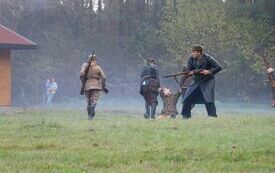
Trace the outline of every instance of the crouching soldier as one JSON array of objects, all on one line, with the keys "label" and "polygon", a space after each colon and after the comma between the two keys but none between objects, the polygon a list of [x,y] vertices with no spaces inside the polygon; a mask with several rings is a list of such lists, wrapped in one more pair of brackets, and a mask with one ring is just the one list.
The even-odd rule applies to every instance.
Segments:
[{"label": "crouching soldier", "polygon": [[172,92],[169,88],[165,87],[161,87],[159,90],[159,93],[163,103],[163,108],[161,112],[158,116],[157,119],[163,119],[176,118],[176,116],[178,113],[176,108],[178,100],[181,95],[181,90],[176,92]]},{"label": "crouching soldier", "polygon": [[[177,113],[178,115],[177,107],[177,103],[180,96],[185,94],[187,88],[190,84],[192,81],[192,79],[187,75],[183,75],[181,78],[180,83],[177,79],[175,75],[174,78],[179,85],[180,86],[180,90],[176,92],[172,92],[169,88],[165,87],[161,87],[159,90],[159,93],[163,103],[163,109],[157,118],[157,119],[161,119],[176,118]],[[183,71],[186,71],[186,67],[185,68],[184,66]]]},{"label": "crouching soldier", "polygon": [[159,75],[157,67],[155,64],[155,60],[152,58],[148,58],[147,60],[147,64],[146,67],[145,65],[141,74],[141,78],[140,93],[144,98],[145,102],[145,111],[144,118],[146,118],[146,119],[151,117],[153,120],[155,117],[156,110],[158,103],[157,99],[158,93],[158,89],[160,86]]},{"label": "crouching soldier", "polygon": [[106,87],[105,82],[106,78],[104,73],[101,67],[97,64],[97,60],[96,55],[91,55],[89,56],[89,60],[87,63],[83,63],[81,69],[80,74],[80,78],[82,81],[82,91],[81,94],[85,94],[87,102],[87,106],[88,118],[89,120],[93,119],[94,116],[95,118],[95,110],[98,99],[99,100],[101,93],[101,91],[103,91],[107,94],[108,90]]}]

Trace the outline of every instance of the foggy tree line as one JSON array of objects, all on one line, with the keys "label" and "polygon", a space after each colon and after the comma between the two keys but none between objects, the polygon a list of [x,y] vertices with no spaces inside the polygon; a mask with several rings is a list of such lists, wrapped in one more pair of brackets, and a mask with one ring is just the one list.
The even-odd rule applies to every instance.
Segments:
[{"label": "foggy tree line", "polygon": [[275,4],[274,0],[209,0],[205,1],[195,0],[68,0],[0,0],[0,23],[14,30],[38,44],[39,49],[35,50],[13,52],[13,81],[14,104],[21,104],[24,100],[22,94],[23,90],[27,101],[33,104],[40,102],[44,91],[44,84],[47,77],[54,76],[59,84],[58,99],[63,101],[67,99],[79,97],[80,82],[79,77],[79,72],[82,62],[86,61],[89,54],[95,49],[99,62],[105,70],[110,85],[111,95],[116,96],[137,96],[139,84],[139,73],[145,59],[149,56],[156,57],[161,74],[179,71],[185,63],[190,53],[190,47],[194,44],[200,44],[206,47],[206,52],[214,56],[223,65],[223,70],[217,77],[217,95],[220,100],[235,98],[246,101],[255,101],[255,98],[269,99],[269,85],[266,81],[266,75],[260,57],[252,50],[257,47],[263,47],[268,55],[268,60],[273,64],[275,63],[274,52]]}]

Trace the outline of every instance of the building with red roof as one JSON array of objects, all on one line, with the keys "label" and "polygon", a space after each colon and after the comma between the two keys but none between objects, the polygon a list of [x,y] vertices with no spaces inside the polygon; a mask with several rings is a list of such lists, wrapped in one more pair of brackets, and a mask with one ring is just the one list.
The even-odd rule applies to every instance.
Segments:
[{"label": "building with red roof", "polygon": [[11,95],[11,50],[20,50],[31,49],[35,49],[37,48],[37,44],[31,41],[15,32],[0,24],[0,106],[11,106],[11,100],[12,102]]}]

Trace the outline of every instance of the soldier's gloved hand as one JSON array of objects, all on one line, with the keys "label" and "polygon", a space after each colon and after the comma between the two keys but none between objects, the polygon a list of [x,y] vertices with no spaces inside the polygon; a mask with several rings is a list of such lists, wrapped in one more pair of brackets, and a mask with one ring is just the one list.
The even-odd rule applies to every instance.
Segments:
[{"label": "soldier's gloved hand", "polygon": [[103,92],[106,94],[108,94],[109,90],[105,85],[103,88]]},{"label": "soldier's gloved hand", "polygon": [[208,70],[202,70],[200,73],[204,75],[208,75],[212,73]]},{"label": "soldier's gloved hand", "polygon": [[85,77],[85,75],[80,75],[80,80],[83,81],[84,81]]}]

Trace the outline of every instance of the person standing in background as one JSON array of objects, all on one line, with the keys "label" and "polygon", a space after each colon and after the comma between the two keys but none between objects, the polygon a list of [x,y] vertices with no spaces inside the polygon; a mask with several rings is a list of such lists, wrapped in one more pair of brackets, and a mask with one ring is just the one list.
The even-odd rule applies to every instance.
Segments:
[{"label": "person standing in background", "polygon": [[47,80],[46,85],[46,94],[47,98],[46,107],[52,106],[52,100],[57,91],[58,87],[57,83],[56,83],[54,78],[52,76],[51,78]]}]

